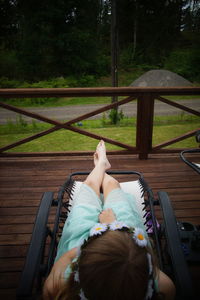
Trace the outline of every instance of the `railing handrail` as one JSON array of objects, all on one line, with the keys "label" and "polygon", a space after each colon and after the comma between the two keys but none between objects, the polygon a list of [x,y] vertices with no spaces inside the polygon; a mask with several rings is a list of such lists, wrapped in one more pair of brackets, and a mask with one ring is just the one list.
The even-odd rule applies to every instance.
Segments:
[{"label": "railing handrail", "polygon": [[[138,153],[140,159],[147,159],[149,153],[170,152],[169,149],[161,149],[164,147],[170,145],[193,135],[195,135],[195,130],[189,132],[184,135],[175,138],[168,141],[152,147],[153,124],[154,110],[154,104],[156,99],[200,117],[200,112],[176,103],[163,97],[165,95],[200,95],[200,87],[100,87],[96,88],[29,88],[7,89],[0,89],[0,97],[5,98],[23,98],[30,97],[34,98],[43,97],[77,97],[122,96],[127,96],[129,97],[119,101],[105,106],[101,108],[63,123],[57,121],[10,105],[0,101],[0,106],[9,110],[55,125],[54,127],[4,147],[0,148],[0,152],[2,152],[45,135],[62,128],[76,132],[95,139],[103,139],[107,142],[121,147],[132,153]],[[137,97],[137,122],[136,143],[136,147],[113,140],[87,131],[76,127],[72,126],[76,122],[97,114],[126,103],[136,99]],[[178,149],[179,152],[184,149]],[[175,152],[172,148],[171,152]]]},{"label": "railing handrail", "polygon": [[84,97],[107,96],[135,96],[140,94],[167,95],[196,95],[200,94],[200,87],[100,87],[96,88],[95,86],[90,88],[18,88],[14,89],[12,88],[0,89],[0,97],[7,97],[5,98],[17,97],[21,98],[28,97],[71,97]]}]

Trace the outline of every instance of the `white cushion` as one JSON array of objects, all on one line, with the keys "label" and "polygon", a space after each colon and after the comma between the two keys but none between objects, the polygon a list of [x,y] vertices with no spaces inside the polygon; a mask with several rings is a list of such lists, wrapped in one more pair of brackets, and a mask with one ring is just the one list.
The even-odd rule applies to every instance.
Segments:
[{"label": "white cushion", "polygon": [[[120,185],[121,189],[125,191],[124,192],[131,194],[135,197],[137,206],[140,214],[142,219],[145,213],[143,209],[144,208],[144,204],[141,203],[144,203],[144,197],[142,197],[141,187],[138,180],[135,181],[124,182],[120,183]],[[145,221],[146,221],[145,217],[144,220]]]}]

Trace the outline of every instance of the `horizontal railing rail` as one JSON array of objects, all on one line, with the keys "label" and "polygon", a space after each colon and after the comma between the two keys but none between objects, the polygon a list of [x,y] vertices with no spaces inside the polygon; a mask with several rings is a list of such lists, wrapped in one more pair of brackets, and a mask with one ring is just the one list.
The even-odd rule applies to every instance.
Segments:
[{"label": "horizontal railing rail", "polygon": [[[187,138],[193,136],[199,128],[195,130],[188,132],[183,135],[162,143],[156,146],[152,146],[153,129],[154,109],[155,100],[158,100],[192,114],[200,117],[200,112],[165,98],[163,96],[172,95],[200,95],[200,87],[161,87],[149,87],[145,88],[137,87],[104,87],[100,88],[48,88],[4,89],[0,89],[0,97],[5,99],[8,98],[15,98],[62,97],[84,97],[127,96],[125,99],[121,100],[75,118],[63,123],[46,117],[36,113],[31,112],[21,108],[10,105],[5,102],[0,102],[1,107],[50,124],[55,125],[51,128],[6,146],[0,148],[0,155],[9,155],[5,151],[43,136],[63,128],[98,140],[102,139],[111,144],[116,145],[124,149],[128,153],[139,154],[139,159],[146,159],[150,153],[179,152],[183,149],[171,148],[173,149],[162,149],[165,147]],[[111,109],[130,102],[137,99],[137,114],[136,137],[136,147],[99,135],[87,131],[73,126],[73,124]],[[111,153],[124,153],[124,151],[114,151]]]},{"label": "horizontal railing rail", "polygon": [[138,96],[140,93],[145,94],[149,94],[149,93],[157,95],[200,95],[200,87],[140,87],[99,87],[97,88],[28,88],[6,89],[0,89],[0,97],[9,97],[7,98],[17,97],[21,98],[26,97],[86,97],[113,96]]}]

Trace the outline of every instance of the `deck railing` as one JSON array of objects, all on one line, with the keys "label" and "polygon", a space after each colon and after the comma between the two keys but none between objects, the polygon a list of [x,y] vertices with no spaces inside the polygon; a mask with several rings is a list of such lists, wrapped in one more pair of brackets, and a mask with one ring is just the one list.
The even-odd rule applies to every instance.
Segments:
[{"label": "deck railing", "polygon": [[[0,148],[0,155],[10,155],[4,151],[6,151],[20,145],[63,128],[67,130],[73,131],[98,140],[103,139],[108,143],[122,147],[125,150],[121,151],[111,151],[116,154],[123,153],[128,153],[139,154],[139,159],[147,159],[149,153],[179,152],[183,149],[178,148],[164,149],[164,147],[171,145],[194,135],[199,128],[195,130],[188,132],[183,135],[162,143],[155,146],[152,145],[154,112],[154,106],[155,100],[158,100],[175,107],[200,117],[200,112],[165,98],[165,96],[171,95],[200,95],[200,87],[174,87],[166,88],[150,87],[146,88],[134,87],[105,87],[101,88],[53,88],[43,89],[39,88],[35,89],[31,88],[21,89],[0,89],[0,97],[5,98],[18,98],[59,97],[78,97],[127,96],[122,100],[108,105],[70,120],[64,123],[48,118],[39,114],[34,113],[21,108],[15,107],[4,102],[0,102],[0,106],[4,108],[29,117],[55,125],[51,128],[6,146]],[[72,125],[74,124],[88,118],[137,99],[137,114],[136,137],[136,147],[105,137],[95,134]]]}]

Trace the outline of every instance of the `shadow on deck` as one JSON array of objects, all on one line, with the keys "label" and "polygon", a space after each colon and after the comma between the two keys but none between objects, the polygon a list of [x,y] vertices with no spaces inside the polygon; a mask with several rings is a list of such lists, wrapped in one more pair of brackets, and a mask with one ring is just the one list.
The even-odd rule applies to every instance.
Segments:
[{"label": "shadow on deck", "polygon": [[[0,157],[1,172],[0,177],[0,204],[1,208],[0,215],[0,285],[0,295],[1,299],[15,299],[15,293],[19,278],[30,239],[34,221],[38,206],[43,192],[48,191],[57,191],[60,186],[69,174],[76,171],[89,171],[93,165],[93,158],[86,156],[57,156],[52,157]],[[196,225],[200,224],[200,192],[199,175],[181,161],[178,154],[155,154],[149,156],[149,160],[139,160],[135,155],[110,155],[109,158],[112,166],[112,170],[133,170],[141,172],[152,189],[155,196],[159,190],[164,190],[169,194],[175,214],[178,220],[191,222]],[[196,286],[200,283],[200,267],[195,265],[193,277]],[[160,221],[161,215],[159,209],[156,215]]]}]

